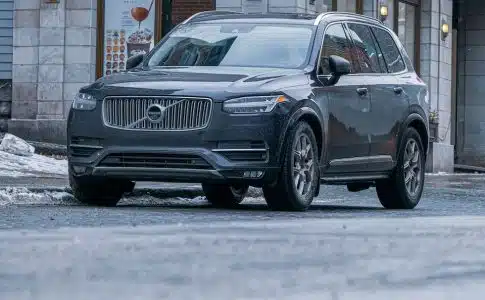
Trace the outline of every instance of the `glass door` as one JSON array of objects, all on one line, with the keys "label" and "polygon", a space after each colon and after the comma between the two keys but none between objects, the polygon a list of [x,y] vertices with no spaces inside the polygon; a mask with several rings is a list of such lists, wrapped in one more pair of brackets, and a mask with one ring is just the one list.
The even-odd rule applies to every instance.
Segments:
[{"label": "glass door", "polygon": [[343,12],[362,13],[362,4],[364,0],[323,0],[323,6],[322,11],[339,11]]},{"label": "glass door", "polygon": [[395,30],[399,38],[403,44],[409,57],[413,63],[415,67],[419,65],[417,59],[419,55],[419,40],[417,40],[418,33],[419,27],[418,13],[419,8],[418,6],[403,2],[398,2],[397,17],[396,15],[397,21],[394,23],[397,23],[397,30]]}]

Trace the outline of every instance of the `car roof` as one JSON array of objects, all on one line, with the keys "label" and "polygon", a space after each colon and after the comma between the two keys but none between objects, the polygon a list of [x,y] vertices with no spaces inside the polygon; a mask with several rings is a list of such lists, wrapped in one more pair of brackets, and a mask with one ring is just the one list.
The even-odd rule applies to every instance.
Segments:
[{"label": "car roof", "polygon": [[193,15],[182,23],[199,22],[235,22],[233,21],[252,23],[256,20],[260,23],[274,23],[297,24],[302,24],[318,26],[322,20],[331,21],[343,21],[347,20],[366,21],[378,25],[382,25],[382,22],[375,18],[359,14],[344,12],[326,12],[319,14],[286,13],[245,13],[230,11],[205,11]]}]

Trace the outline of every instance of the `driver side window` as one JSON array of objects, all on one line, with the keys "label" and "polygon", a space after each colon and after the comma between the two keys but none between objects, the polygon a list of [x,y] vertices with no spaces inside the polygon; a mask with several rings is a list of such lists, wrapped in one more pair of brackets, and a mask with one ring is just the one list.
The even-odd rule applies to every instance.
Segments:
[{"label": "driver side window", "polygon": [[329,60],[330,55],[336,55],[342,57],[346,59],[350,62],[351,66],[351,73],[356,73],[355,62],[352,57],[350,44],[342,24],[332,24],[327,27],[324,38],[322,48],[320,52],[320,63],[318,73],[320,75],[330,75]]}]

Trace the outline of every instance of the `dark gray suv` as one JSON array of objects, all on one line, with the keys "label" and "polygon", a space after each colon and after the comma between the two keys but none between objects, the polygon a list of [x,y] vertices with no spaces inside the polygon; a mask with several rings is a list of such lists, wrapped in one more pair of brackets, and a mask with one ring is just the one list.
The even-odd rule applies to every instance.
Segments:
[{"label": "dark gray suv", "polygon": [[136,181],[200,182],[207,198],[214,206],[229,207],[237,205],[244,199],[249,186],[262,187],[268,207],[278,210],[305,210],[319,193],[321,184],[346,184],[349,191],[356,192],[375,186],[379,200],[385,208],[412,209],[418,204],[423,191],[425,162],[428,150],[428,89],[415,72],[406,52],[394,33],[376,19],[354,14],[334,12],[316,15],[284,14],[246,14],[230,12],[212,11],[195,15],[176,27],[148,54],[131,57],[127,63],[127,71],[107,76],[81,89],[75,98],[68,119],[69,180],[75,196],[84,203],[98,205],[116,205],[124,193],[132,190]]}]

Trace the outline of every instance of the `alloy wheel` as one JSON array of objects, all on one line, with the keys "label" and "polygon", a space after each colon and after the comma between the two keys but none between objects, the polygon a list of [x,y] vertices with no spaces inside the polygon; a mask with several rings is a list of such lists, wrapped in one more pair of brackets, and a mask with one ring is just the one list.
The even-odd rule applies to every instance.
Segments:
[{"label": "alloy wheel", "polygon": [[296,190],[300,196],[305,196],[311,190],[311,186],[314,178],[314,153],[310,138],[307,134],[302,132],[298,137],[294,147],[293,156],[293,180]]},{"label": "alloy wheel", "polygon": [[409,139],[407,143],[405,148],[404,159],[404,178],[406,190],[410,196],[415,197],[419,190],[420,189],[422,172],[420,151],[417,142],[413,139]]}]

